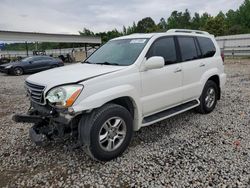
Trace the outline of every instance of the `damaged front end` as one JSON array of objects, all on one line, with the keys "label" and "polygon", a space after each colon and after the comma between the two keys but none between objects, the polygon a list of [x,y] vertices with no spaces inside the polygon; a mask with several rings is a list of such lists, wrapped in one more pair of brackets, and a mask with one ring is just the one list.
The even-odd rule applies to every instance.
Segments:
[{"label": "damaged front end", "polygon": [[28,82],[26,82],[25,87],[27,91],[27,96],[29,96],[31,103],[30,108],[27,113],[28,114],[23,115],[17,114],[12,117],[15,122],[30,123],[34,124],[30,129],[29,134],[32,141],[39,145],[43,145],[44,141],[54,139],[59,139],[64,140],[71,139],[71,141],[77,142],[78,138],[78,123],[80,118],[80,114],[73,113],[75,112],[70,113],[67,108],[58,108],[51,105],[49,103],[44,97],[44,93],[45,87],[40,85],[36,85]]},{"label": "damaged front end", "polygon": [[33,142],[38,145],[42,145],[46,140],[58,139],[65,140],[69,139],[72,141],[77,142],[78,138],[78,124],[80,117],[79,115],[71,115],[63,110],[59,110],[52,107],[48,105],[44,106],[39,106],[41,105],[31,102],[31,106],[27,114],[23,115],[17,114],[12,117],[15,122],[28,123],[33,123],[34,125],[30,128],[29,135]]}]

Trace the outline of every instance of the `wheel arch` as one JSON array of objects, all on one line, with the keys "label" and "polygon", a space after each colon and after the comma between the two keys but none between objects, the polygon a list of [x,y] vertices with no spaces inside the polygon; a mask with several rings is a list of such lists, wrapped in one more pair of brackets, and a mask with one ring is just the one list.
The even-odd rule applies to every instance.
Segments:
[{"label": "wheel arch", "polygon": [[130,113],[133,119],[133,128],[136,132],[139,128],[139,120],[138,122],[139,116],[139,110],[137,105],[133,98],[129,96],[121,96],[123,97],[119,97],[115,99],[109,101],[104,104],[104,105],[108,103],[112,103],[122,106],[127,109]]},{"label": "wheel arch", "polygon": [[214,82],[215,82],[218,87],[218,93],[219,91],[218,96],[218,100],[220,100],[221,96],[220,82],[220,79],[218,75],[214,75],[208,78],[210,79],[207,80],[210,80]]}]

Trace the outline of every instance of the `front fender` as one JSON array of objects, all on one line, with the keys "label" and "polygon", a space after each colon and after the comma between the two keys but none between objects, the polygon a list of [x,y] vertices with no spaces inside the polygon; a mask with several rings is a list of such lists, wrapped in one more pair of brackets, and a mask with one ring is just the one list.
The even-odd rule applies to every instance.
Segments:
[{"label": "front fender", "polygon": [[132,98],[135,102],[138,107],[138,105],[139,97],[136,91],[132,86],[128,85],[121,85],[123,86],[118,86],[101,91],[87,97],[78,103],[77,105],[73,106],[73,108],[75,111],[76,112],[87,110],[91,110],[92,109],[97,108],[108,102],[121,97],[128,97]]},{"label": "front fender", "polygon": [[134,130],[139,130],[140,126],[140,122],[142,121],[141,111],[141,107],[139,101],[139,95],[137,92],[136,88],[130,85],[121,85],[123,86],[118,86],[104,90],[89,96],[84,99],[77,104],[78,105],[72,106],[75,112],[79,112],[86,111],[101,107],[103,105],[109,102],[118,98],[124,97],[128,97],[133,100],[132,101],[134,106],[135,113],[134,120]]}]

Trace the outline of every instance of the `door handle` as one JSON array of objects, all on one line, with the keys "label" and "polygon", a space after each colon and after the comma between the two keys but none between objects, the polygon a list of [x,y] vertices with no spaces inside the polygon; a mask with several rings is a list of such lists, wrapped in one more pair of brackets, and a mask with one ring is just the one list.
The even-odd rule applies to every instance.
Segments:
[{"label": "door handle", "polygon": [[205,67],[205,63],[201,63],[200,66],[201,67]]},{"label": "door handle", "polygon": [[182,70],[182,69],[178,67],[179,68],[175,68],[177,69],[173,72],[176,73],[183,71]]}]

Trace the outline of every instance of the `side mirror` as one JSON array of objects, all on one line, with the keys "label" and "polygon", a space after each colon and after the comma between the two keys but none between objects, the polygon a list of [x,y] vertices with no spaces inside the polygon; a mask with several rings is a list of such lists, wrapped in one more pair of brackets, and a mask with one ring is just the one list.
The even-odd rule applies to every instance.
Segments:
[{"label": "side mirror", "polygon": [[29,61],[29,64],[32,64],[32,61]]},{"label": "side mirror", "polygon": [[159,56],[153,56],[146,60],[145,64],[145,68],[146,70],[157,69],[163,68],[165,64],[165,61],[163,57]]}]

